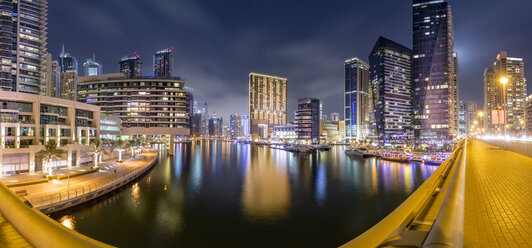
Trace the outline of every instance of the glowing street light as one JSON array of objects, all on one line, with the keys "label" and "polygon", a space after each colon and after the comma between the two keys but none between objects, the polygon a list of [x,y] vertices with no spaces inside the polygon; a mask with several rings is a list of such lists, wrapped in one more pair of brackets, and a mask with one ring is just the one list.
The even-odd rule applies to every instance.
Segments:
[{"label": "glowing street light", "polygon": [[509,81],[507,77],[501,77],[499,80],[503,87],[503,102],[504,120],[504,136],[506,136],[506,104],[507,106],[506,99],[506,85],[508,82]]},{"label": "glowing street light", "polygon": [[[482,130],[485,128],[483,119],[484,113],[483,111],[479,111],[478,113],[479,119],[480,117],[480,121],[482,128]],[[483,130],[482,133],[482,135],[484,135],[484,131]]]}]

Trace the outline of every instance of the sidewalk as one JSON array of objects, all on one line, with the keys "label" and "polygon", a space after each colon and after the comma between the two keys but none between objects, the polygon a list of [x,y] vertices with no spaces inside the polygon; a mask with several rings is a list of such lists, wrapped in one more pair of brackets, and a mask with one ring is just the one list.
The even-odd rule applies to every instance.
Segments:
[{"label": "sidewalk", "polygon": [[521,155],[492,146],[477,140],[473,140],[468,144],[467,152],[464,228],[464,247],[532,247],[532,158]]},{"label": "sidewalk", "polygon": [[[51,182],[10,188],[13,191],[26,190],[27,194],[26,199],[30,199],[48,195],[78,188],[96,183],[108,181],[128,174],[136,169],[147,165],[147,162],[151,160],[157,154],[154,152],[145,152],[138,155],[135,160],[126,159],[123,163],[119,163],[114,160],[103,161],[100,167],[100,171],[68,179],[49,181]],[[54,172],[54,175],[66,174],[68,170],[59,170]],[[80,171],[89,169],[89,167],[80,167]],[[25,178],[31,178],[31,175],[27,176],[22,175]],[[71,170],[72,173],[75,170]]]}]

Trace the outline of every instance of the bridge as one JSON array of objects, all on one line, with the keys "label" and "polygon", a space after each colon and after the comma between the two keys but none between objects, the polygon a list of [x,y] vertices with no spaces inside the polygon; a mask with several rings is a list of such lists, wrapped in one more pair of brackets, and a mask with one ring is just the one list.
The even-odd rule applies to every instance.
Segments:
[{"label": "bridge", "polygon": [[532,247],[532,159],[528,153],[532,153],[532,144],[520,144],[501,142],[496,146],[477,140],[464,140],[458,146],[449,159],[442,164],[414,193],[390,214],[374,226],[359,236],[345,244],[341,247],[504,247]]}]

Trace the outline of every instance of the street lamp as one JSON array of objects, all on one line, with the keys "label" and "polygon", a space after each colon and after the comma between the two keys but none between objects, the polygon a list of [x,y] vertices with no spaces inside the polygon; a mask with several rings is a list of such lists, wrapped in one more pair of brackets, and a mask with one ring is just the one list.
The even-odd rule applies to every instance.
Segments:
[{"label": "street lamp", "polygon": [[508,82],[509,81],[507,77],[501,77],[499,80],[503,87],[503,103],[504,121],[504,136],[506,136],[506,104],[507,106],[506,99],[506,85]]},{"label": "street lamp", "polygon": [[[478,117],[479,116],[482,128],[482,129],[483,131],[484,129],[485,127],[485,125],[483,119],[483,115],[484,115],[483,111],[479,111],[478,113]],[[482,136],[483,134],[484,136],[484,131],[483,132],[482,130]]]}]

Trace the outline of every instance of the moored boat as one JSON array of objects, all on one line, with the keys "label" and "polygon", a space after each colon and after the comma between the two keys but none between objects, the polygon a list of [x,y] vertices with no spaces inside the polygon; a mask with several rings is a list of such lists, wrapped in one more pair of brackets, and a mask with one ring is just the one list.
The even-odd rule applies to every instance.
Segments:
[{"label": "moored boat", "polygon": [[345,150],[345,153],[350,156],[352,155],[353,156],[365,157],[369,157],[373,156],[371,152],[368,149],[361,147],[357,148],[349,148]]},{"label": "moored boat", "polygon": [[398,162],[408,162],[409,158],[405,153],[397,151],[389,151],[383,150],[379,152],[380,157],[386,160]]}]

